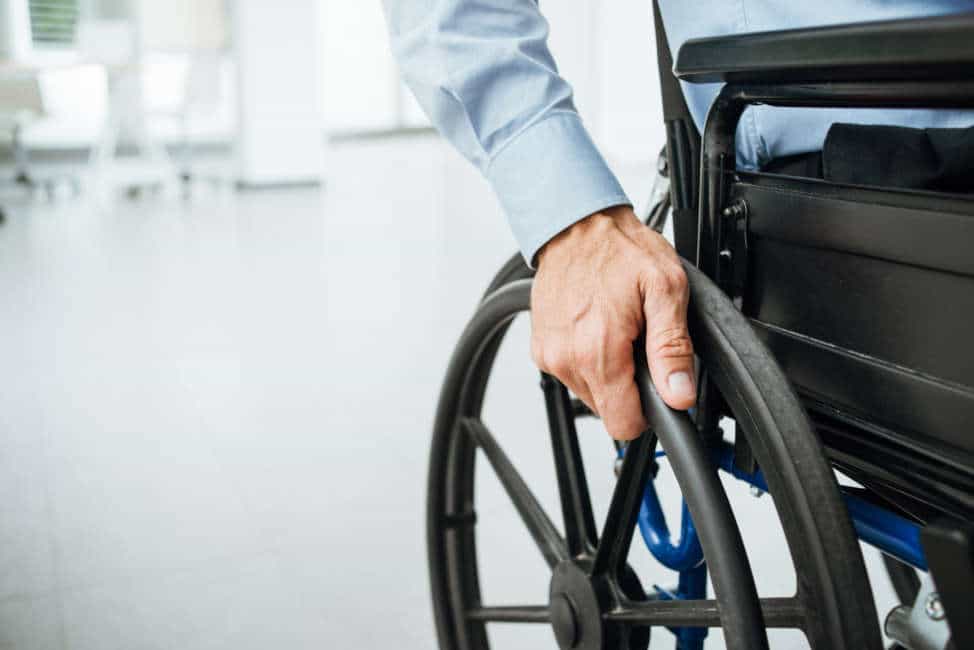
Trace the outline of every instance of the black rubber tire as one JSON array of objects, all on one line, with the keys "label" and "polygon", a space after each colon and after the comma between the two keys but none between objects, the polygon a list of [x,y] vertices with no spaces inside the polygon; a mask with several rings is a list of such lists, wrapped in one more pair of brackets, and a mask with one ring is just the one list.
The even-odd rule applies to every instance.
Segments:
[{"label": "black rubber tire", "polygon": [[[803,628],[813,650],[880,650],[882,646],[876,611],[861,552],[824,451],[787,379],[743,316],[714,284],[694,267],[686,266],[691,292],[689,323],[697,354],[738,423],[738,432],[746,437],[768,483],[797,570],[797,595],[806,612]],[[453,354],[441,392],[434,429],[428,479],[427,526],[428,555],[434,611],[440,647],[482,650],[489,647],[485,625],[462,614],[480,603],[474,520],[461,521],[474,510],[474,443],[459,431],[458,420],[465,417],[479,418],[487,381],[498,348],[514,315],[529,308],[530,282],[520,281],[497,288],[484,300],[465,330]],[[496,283],[531,272],[511,259]]]},{"label": "black rubber tire", "polygon": [[516,253],[506,261],[494,276],[483,295],[484,299],[503,286],[512,282],[519,280],[533,278],[534,272],[525,262],[523,257],[520,253]]}]

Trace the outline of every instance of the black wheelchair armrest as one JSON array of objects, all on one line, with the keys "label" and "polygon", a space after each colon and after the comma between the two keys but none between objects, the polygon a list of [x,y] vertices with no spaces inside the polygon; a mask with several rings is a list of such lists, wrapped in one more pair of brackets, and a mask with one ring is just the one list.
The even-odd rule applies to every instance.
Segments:
[{"label": "black wheelchair armrest", "polygon": [[688,40],[679,50],[674,70],[676,77],[689,82],[784,83],[813,83],[843,81],[916,81],[974,77],[974,13],[947,16],[851,24]]}]

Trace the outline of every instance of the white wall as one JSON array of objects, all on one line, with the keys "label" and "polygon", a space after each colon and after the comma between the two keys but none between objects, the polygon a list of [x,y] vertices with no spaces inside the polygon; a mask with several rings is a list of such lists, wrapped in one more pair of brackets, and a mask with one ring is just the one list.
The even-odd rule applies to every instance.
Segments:
[{"label": "white wall", "polygon": [[0,0],[0,58],[13,59],[22,59],[31,53],[31,45],[29,19],[27,4],[25,0]]},{"label": "white wall", "polygon": [[227,0],[141,0],[138,4],[138,16],[143,49],[150,51],[173,51],[177,52],[196,51],[221,51],[226,47],[228,37]]},{"label": "white wall", "polygon": [[322,99],[324,128],[329,131],[346,131],[393,128],[397,123],[398,75],[390,50],[381,3],[377,0],[356,1],[340,0],[321,0],[320,23],[319,31],[322,41]]},{"label": "white wall", "polygon": [[320,61],[317,32],[319,6],[317,0],[280,0],[270,3],[265,0],[235,0],[232,35],[238,74],[238,180],[253,185],[317,181],[323,172],[324,154],[321,126]]},{"label": "white wall", "polygon": [[601,2],[601,19],[599,23],[601,48],[598,79],[599,117],[598,136],[610,158],[622,164],[655,160],[665,140],[651,7],[649,0],[628,0],[624,2]]},{"label": "white wall", "polygon": [[616,165],[643,164],[654,160],[664,141],[651,7],[649,0],[618,0],[612,3],[593,0],[570,0],[562,3],[551,1],[541,3],[542,11],[551,23],[550,45],[561,73],[574,86],[577,108],[608,159]]}]

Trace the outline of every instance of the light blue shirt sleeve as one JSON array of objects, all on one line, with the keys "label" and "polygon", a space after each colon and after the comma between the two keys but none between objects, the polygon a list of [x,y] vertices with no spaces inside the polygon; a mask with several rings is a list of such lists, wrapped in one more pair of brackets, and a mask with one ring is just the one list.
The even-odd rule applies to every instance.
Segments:
[{"label": "light blue shirt sleeve", "polygon": [[593,142],[573,104],[571,87],[560,75],[547,45],[548,25],[534,0],[384,0],[395,55],[405,81],[437,129],[482,171],[499,198],[524,257],[530,263],[539,249],[551,238],[585,216],[611,206],[631,203]]}]

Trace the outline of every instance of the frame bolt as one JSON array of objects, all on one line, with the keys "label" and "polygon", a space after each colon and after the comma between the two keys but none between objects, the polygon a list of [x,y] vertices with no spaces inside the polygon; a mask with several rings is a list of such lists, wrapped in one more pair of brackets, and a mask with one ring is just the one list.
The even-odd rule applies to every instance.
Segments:
[{"label": "frame bolt", "polygon": [[725,208],[722,212],[723,216],[730,218],[738,219],[747,216],[747,203],[743,200],[737,200]]},{"label": "frame bolt", "polygon": [[754,485],[750,486],[750,492],[753,497],[758,498],[764,495],[764,491],[760,488]]},{"label": "frame bolt", "polygon": [[937,592],[933,592],[928,595],[924,605],[924,611],[930,619],[937,621],[941,620],[946,616],[943,607],[942,602]]},{"label": "frame bolt", "polygon": [[669,176],[668,158],[665,149],[661,151],[659,156],[657,160],[657,173],[661,176],[665,178]]}]

